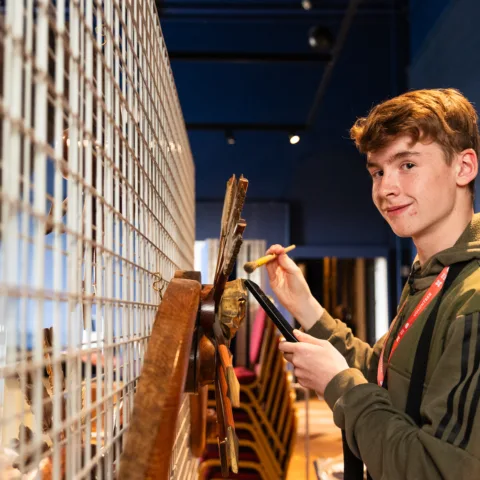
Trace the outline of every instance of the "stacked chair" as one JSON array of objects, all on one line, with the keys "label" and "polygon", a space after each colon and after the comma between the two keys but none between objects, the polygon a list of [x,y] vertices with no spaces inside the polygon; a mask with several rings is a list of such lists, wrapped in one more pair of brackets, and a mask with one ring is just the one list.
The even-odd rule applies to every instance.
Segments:
[{"label": "stacked chair", "polygon": [[[278,347],[281,337],[273,323],[267,317],[263,309],[259,308],[256,313],[250,340],[250,361],[253,368],[235,367],[236,374],[240,384],[240,407],[234,409],[235,427],[239,441],[239,474],[230,474],[229,478],[248,480],[260,479],[267,480],[285,479],[291,454],[294,447],[297,427],[297,419],[294,405],[295,393],[291,386],[291,374],[286,368],[287,363]],[[222,479],[217,442],[216,438],[207,439],[207,448],[199,467],[200,479]],[[212,388],[209,392],[208,408],[215,408],[214,392]]]}]

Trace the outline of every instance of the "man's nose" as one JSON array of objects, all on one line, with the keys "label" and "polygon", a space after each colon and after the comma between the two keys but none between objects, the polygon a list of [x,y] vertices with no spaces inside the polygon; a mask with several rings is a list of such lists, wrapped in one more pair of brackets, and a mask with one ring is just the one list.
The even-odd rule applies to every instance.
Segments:
[{"label": "man's nose", "polygon": [[379,191],[380,195],[386,197],[395,196],[399,194],[400,190],[398,175],[394,172],[386,172],[386,170],[381,178],[380,186]]}]

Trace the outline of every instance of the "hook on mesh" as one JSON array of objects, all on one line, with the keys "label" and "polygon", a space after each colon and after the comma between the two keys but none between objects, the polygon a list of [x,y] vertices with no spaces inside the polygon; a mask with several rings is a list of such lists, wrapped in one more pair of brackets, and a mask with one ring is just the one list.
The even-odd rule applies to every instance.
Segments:
[{"label": "hook on mesh", "polygon": [[162,302],[163,298],[164,291],[169,282],[163,278],[162,274],[159,272],[154,272],[153,274],[156,278],[156,279],[153,283],[153,289],[157,292],[159,293],[160,299]]},{"label": "hook on mesh", "polygon": [[105,45],[107,41],[107,37],[105,31],[103,23],[100,23],[99,25],[95,27],[95,33],[99,33],[102,39],[102,41],[100,45],[103,46]]}]

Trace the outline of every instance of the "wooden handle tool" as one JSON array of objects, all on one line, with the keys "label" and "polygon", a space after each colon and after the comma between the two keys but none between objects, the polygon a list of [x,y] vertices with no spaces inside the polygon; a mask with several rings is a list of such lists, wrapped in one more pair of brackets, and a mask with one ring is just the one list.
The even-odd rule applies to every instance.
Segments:
[{"label": "wooden handle tool", "polygon": [[[249,262],[245,263],[244,268],[244,269],[247,273],[251,273],[259,267],[268,263],[276,258],[278,256],[275,254],[271,254],[262,257],[254,261]],[[283,253],[287,253],[294,249],[297,245],[291,245],[287,247],[286,247]]]}]

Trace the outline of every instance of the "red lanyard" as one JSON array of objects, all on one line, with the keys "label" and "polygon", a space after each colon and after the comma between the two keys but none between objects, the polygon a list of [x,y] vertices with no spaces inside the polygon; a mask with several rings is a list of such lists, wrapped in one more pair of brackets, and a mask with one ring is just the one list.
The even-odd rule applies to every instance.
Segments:
[{"label": "red lanyard", "polygon": [[377,373],[377,384],[382,387],[385,376],[391,358],[407,331],[415,322],[420,315],[441,290],[443,286],[448,273],[449,267],[445,267],[432,284],[423,297],[398,334],[392,345],[387,364],[384,369],[384,362],[383,362],[385,347],[396,322],[406,303],[406,300],[405,300],[391,325],[380,355]]}]

